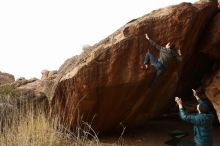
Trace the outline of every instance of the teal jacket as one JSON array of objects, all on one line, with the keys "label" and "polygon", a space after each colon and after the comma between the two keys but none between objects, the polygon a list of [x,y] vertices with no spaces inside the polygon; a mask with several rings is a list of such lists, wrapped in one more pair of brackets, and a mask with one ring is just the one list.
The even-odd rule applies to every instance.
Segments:
[{"label": "teal jacket", "polygon": [[[212,126],[212,122],[214,118],[214,115],[212,113],[204,114],[203,113],[194,115],[190,114],[186,114],[182,107],[180,110],[179,108],[180,114],[181,119],[185,121],[190,122],[193,124],[194,124],[194,140],[197,146],[212,146],[213,144]],[[198,100],[199,104],[205,103],[200,99]]]}]

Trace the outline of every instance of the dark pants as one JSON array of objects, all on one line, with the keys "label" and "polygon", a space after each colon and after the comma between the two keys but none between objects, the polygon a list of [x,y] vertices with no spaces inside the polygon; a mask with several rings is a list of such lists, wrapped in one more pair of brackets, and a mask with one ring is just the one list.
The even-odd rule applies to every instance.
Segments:
[{"label": "dark pants", "polygon": [[144,63],[145,65],[149,63],[150,60],[150,63],[154,66],[156,70],[156,74],[152,81],[151,81],[150,85],[154,85],[157,81],[162,73],[163,73],[165,69],[162,63],[149,51],[148,51],[145,56]]}]

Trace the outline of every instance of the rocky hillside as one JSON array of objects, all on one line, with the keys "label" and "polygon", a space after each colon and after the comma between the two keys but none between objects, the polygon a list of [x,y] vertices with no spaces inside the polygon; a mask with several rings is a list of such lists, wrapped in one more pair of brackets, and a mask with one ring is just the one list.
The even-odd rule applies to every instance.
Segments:
[{"label": "rocky hillside", "polygon": [[1,85],[14,82],[15,80],[14,76],[10,74],[6,73],[0,72],[0,85]]},{"label": "rocky hillside", "polygon": [[[52,83],[53,85],[53,81],[56,77],[57,73],[57,71],[53,71],[43,70],[42,73],[42,77],[41,79],[33,78],[29,79],[25,79],[24,77],[19,78],[15,81],[14,76],[7,73],[1,73],[0,71],[0,112],[2,107],[5,107],[2,105],[6,105],[9,107],[18,108],[22,108],[21,105],[30,106],[28,105],[32,106],[33,105],[37,107],[42,107],[46,110],[50,109],[49,108],[49,104],[47,96],[48,91],[52,90],[49,88]],[[3,108],[6,109],[10,110],[10,108]]]},{"label": "rocky hillside", "polygon": [[[94,129],[100,132],[105,132],[120,129],[122,124],[129,128],[143,124],[146,120],[154,118],[161,114],[166,109],[170,106],[175,95],[181,95],[193,88],[203,83],[203,79],[206,87],[206,92],[218,112],[220,112],[220,107],[219,92],[220,88],[219,81],[219,67],[213,67],[219,64],[220,53],[219,50],[219,15],[218,4],[215,2],[203,2],[193,4],[185,3],[156,10],[139,18],[132,20],[105,39],[101,41],[97,44],[89,48],[79,56],[75,56],[67,60],[60,68],[57,73],[57,76],[50,85],[47,94],[51,99],[51,102],[54,113],[58,113],[61,118],[63,123],[73,128],[75,127],[79,118],[84,121],[91,122]],[[149,83],[155,75],[155,70],[152,66],[148,71],[141,70],[139,66],[143,65],[144,55],[150,47],[150,45],[143,34],[148,33],[151,38],[159,44],[164,46],[170,41],[174,49],[181,49],[183,57],[183,62],[173,61],[166,70],[154,87],[149,87]],[[209,77],[204,79],[205,73]],[[158,51],[153,52],[158,56]],[[212,75],[209,74],[211,70]]]}]

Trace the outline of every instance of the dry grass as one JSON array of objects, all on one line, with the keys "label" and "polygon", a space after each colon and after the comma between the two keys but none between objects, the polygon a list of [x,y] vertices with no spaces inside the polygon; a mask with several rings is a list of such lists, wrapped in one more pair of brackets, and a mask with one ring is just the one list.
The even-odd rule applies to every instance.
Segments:
[{"label": "dry grass", "polygon": [[8,87],[7,90],[0,90],[5,93],[0,95],[0,145],[3,146],[71,146],[75,145],[79,146],[90,145],[94,146],[95,145],[100,145],[99,140],[96,134],[92,129],[88,123],[83,123],[84,129],[77,127],[75,133],[62,126],[59,121],[59,118],[56,117],[50,118],[42,105],[37,106],[28,102],[22,102],[18,107],[17,103],[21,103],[21,101],[15,100],[12,96],[12,91]]},{"label": "dry grass", "polygon": [[[63,133],[58,119],[54,118],[52,119],[48,118],[47,114],[45,112],[41,111],[40,110],[36,112],[37,111],[30,110],[27,112],[17,109],[3,109],[5,110],[1,110],[1,118],[2,116],[0,123],[1,123],[0,128],[1,129],[0,134],[0,142],[1,146],[59,146],[66,145],[64,146],[74,145],[74,143],[71,138],[68,134],[69,133]],[[8,108],[7,105],[3,108]],[[24,112],[26,114],[24,114],[20,112]]]},{"label": "dry grass", "polygon": [[[18,96],[15,88],[9,85],[0,86],[0,146],[83,146],[110,145],[108,144],[100,143],[97,133],[91,127],[91,123],[87,123],[79,119],[77,123],[78,126],[74,129],[70,130],[62,125],[59,118],[55,116],[50,117],[48,113],[48,106],[44,102],[32,101],[32,95],[26,94]],[[125,126],[121,135],[117,141],[110,144],[115,146],[118,145],[123,145],[124,141],[122,137],[125,130]]]},{"label": "dry grass", "polygon": [[88,124],[84,124],[88,127],[86,129],[76,128],[79,130],[78,133],[74,132],[70,132],[69,130],[64,128],[59,122],[59,118],[49,118],[45,112],[39,111],[34,111],[30,110],[25,114],[19,112],[19,110],[8,110],[12,113],[6,113],[8,112],[0,113],[2,117],[0,123],[1,123],[0,128],[1,129],[0,134],[0,142],[1,146],[57,146],[88,145],[99,145],[99,141],[97,136],[91,132],[91,128]]}]

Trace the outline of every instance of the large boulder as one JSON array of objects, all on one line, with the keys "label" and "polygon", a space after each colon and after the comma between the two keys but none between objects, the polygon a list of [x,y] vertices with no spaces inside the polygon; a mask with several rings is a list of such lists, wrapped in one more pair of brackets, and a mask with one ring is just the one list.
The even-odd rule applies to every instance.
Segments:
[{"label": "large boulder", "polygon": [[219,63],[217,71],[211,76],[209,76],[211,77],[207,80],[206,85],[205,91],[207,96],[212,103],[216,111],[219,121],[220,121],[220,65]]},{"label": "large boulder", "polygon": [[51,71],[45,70],[43,70],[41,71],[42,75],[41,80],[40,80],[36,78],[26,79],[23,77],[18,78],[16,81],[11,84],[11,85],[18,90],[16,91],[20,91],[21,94],[28,94],[32,96],[42,98],[42,97],[46,97],[48,95],[51,85],[52,83],[53,85],[54,80],[57,76],[57,71],[55,70]]},{"label": "large boulder", "polygon": [[209,55],[209,56],[217,61],[220,61],[220,30],[220,12],[218,13],[217,13],[210,23],[207,30],[206,31],[203,36],[204,36],[201,41],[201,43],[200,47],[202,52]]},{"label": "large boulder", "polygon": [[2,85],[14,82],[15,81],[15,77],[13,75],[6,73],[0,72],[0,85]]},{"label": "large boulder", "polygon": [[[195,4],[183,3],[154,11],[137,19],[131,21],[111,35],[99,43],[93,46],[87,52],[69,59],[59,68],[57,77],[54,82],[53,87],[50,93],[52,107],[54,112],[59,114],[63,123],[73,128],[77,125],[77,120],[80,119],[87,122],[91,122],[94,129],[100,132],[105,132],[115,130],[120,128],[122,124],[129,128],[135,126],[142,124],[147,120],[159,116],[173,101],[173,96],[177,87],[182,70],[185,63],[192,55],[195,50],[193,49],[205,27],[217,10],[217,4],[213,2],[200,2]],[[147,31],[150,37],[163,46],[169,41],[173,44],[175,49],[181,49],[185,60],[180,63],[174,62],[169,66],[164,74],[160,78],[156,85],[150,88],[147,83],[154,77],[155,71],[153,67],[146,72],[140,69],[140,66],[143,65],[144,56],[150,46],[144,35]],[[158,52],[153,52],[157,55]]]},{"label": "large boulder", "polygon": [[16,81],[11,84],[10,84],[15,91],[15,95],[19,100],[28,101],[28,103],[33,103],[36,105],[42,106],[42,105],[47,109],[49,105],[48,99],[46,95],[46,91],[48,88],[48,82],[50,82],[46,79],[42,80],[40,80],[36,78],[26,79],[23,77],[19,78]]},{"label": "large boulder", "polygon": [[199,50],[203,53],[208,55],[210,59],[214,62],[215,66],[213,67],[211,71],[204,79],[205,80],[204,85],[206,94],[212,103],[218,115],[219,121],[220,119],[220,74],[220,29],[220,12],[218,12],[213,18],[210,22],[200,42],[199,46]]}]

